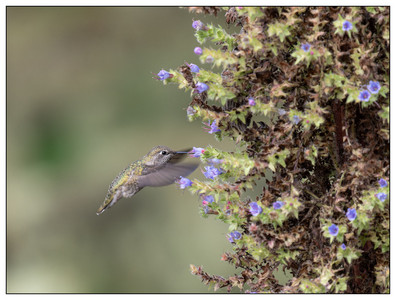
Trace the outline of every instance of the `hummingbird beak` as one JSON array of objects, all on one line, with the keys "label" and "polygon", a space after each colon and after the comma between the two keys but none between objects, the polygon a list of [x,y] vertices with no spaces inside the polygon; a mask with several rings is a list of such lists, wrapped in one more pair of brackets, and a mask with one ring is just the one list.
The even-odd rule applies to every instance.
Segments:
[{"label": "hummingbird beak", "polygon": [[186,154],[190,152],[191,152],[192,149],[191,148],[189,149],[185,149],[180,151],[176,151],[175,153]]},{"label": "hummingbird beak", "polygon": [[175,151],[174,153],[174,157],[173,155],[172,161],[176,161],[184,159],[191,150],[192,149],[187,149],[180,151]]}]

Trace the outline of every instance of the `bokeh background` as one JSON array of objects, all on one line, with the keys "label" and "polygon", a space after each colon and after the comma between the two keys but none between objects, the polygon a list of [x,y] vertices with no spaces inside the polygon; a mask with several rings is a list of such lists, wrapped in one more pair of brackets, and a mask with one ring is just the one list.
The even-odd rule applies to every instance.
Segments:
[{"label": "bokeh background", "polygon": [[[175,69],[186,61],[202,66],[193,51],[197,44],[191,24],[193,18],[220,24],[231,32],[239,30],[226,26],[223,15],[216,17],[191,14],[187,9],[175,7],[150,8],[132,7],[7,7],[7,257],[7,292],[12,293],[203,293],[212,291],[190,273],[189,264],[203,265],[208,273],[232,276],[237,270],[220,259],[223,252],[232,248],[226,238],[227,226],[211,217],[204,219],[199,214],[200,201],[197,196],[179,190],[176,185],[159,188],[145,188],[131,199],[125,199],[100,216],[94,214],[102,201],[113,178],[127,165],[147,153],[155,145],[166,145],[175,149],[212,145],[224,150],[233,150],[231,142],[217,143],[213,136],[204,131],[200,122],[187,122],[186,109],[190,101],[190,94],[151,78],[161,69]],[[203,178],[198,170],[189,177]]]}]

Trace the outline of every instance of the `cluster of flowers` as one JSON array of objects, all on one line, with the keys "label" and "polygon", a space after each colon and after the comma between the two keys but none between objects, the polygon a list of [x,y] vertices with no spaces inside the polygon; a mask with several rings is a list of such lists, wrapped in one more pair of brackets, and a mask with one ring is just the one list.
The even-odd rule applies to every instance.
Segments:
[{"label": "cluster of flowers", "polygon": [[[203,30],[208,30],[208,28],[199,20],[195,21],[193,21],[192,26],[196,31]],[[194,49],[194,53],[197,55],[202,55],[203,53],[203,52],[202,48],[199,47],[195,47]],[[214,60],[215,59],[211,56],[209,56],[206,58],[206,62],[208,63],[212,63]]]},{"label": "cluster of flowers", "polygon": [[[165,70],[161,70],[160,72],[156,74],[158,79],[163,81],[174,76]],[[209,87],[207,84],[200,82],[199,81],[196,85],[195,91],[198,93],[201,93],[209,89]],[[188,67],[189,65],[191,71],[195,73],[199,73],[200,69],[197,65],[193,64],[188,64]]]},{"label": "cluster of flowers", "polygon": [[[172,77],[174,76],[167,71],[165,70],[160,70],[159,73],[156,74],[158,80],[162,80],[162,81]],[[203,93],[205,91],[209,89],[209,87],[207,84],[200,82],[196,83],[195,92],[199,93]],[[193,64],[187,64],[192,72],[195,73],[199,73],[200,69],[197,65]]]},{"label": "cluster of flowers", "polygon": [[[262,213],[263,210],[261,206],[259,206],[257,202],[252,202],[248,205],[250,205],[250,210],[249,208],[250,213],[254,216],[256,216]],[[240,239],[242,236],[242,234],[237,231],[234,231],[227,235],[227,239],[232,243],[236,240]],[[282,201],[277,201],[273,203],[273,207],[276,211],[277,210],[283,207],[285,203]]]},{"label": "cluster of flowers", "polygon": [[[259,206],[257,202],[252,202],[248,205],[250,205],[250,210],[249,208],[250,213],[254,216],[256,216],[262,213],[262,207]],[[242,236],[242,234],[241,233],[237,231],[234,231],[227,235],[227,239],[232,243],[236,241],[234,240],[239,240]],[[285,203],[282,201],[277,201],[273,203],[273,207],[275,210],[279,209],[283,207]]]},{"label": "cluster of flowers", "polygon": [[367,85],[367,90],[364,90],[360,92],[358,98],[359,100],[364,102],[368,102],[371,96],[371,94],[377,94],[379,91],[381,87],[379,83],[379,82],[374,81],[370,81],[368,87]]},{"label": "cluster of flowers", "polygon": [[[384,202],[387,198],[387,194],[382,192],[378,193],[377,192],[376,197],[382,202]],[[387,182],[385,179],[380,179],[378,183],[379,183],[380,187],[383,188],[387,187],[388,183]]]},{"label": "cluster of flowers", "polygon": [[[347,213],[346,211],[346,216],[350,222],[355,220],[357,216],[357,212],[355,208],[348,208]],[[332,225],[328,227],[329,234],[333,236],[337,236],[339,232],[339,229],[337,225],[333,224]],[[387,195],[388,194],[383,193],[379,193],[375,196],[382,202],[386,201]],[[381,178],[378,182],[381,188],[385,188],[388,184],[386,180]],[[345,244],[342,244],[341,247],[344,251],[346,248]]]},{"label": "cluster of flowers", "polygon": [[[252,215],[255,216],[260,215],[258,214],[262,213],[262,209],[261,206],[259,206],[257,202],[252,202],[248,205],[250,205],[250,209],[249,210]],[[283,207],[285,203],[282,201],[277,201],[273,203],[273,207],[276,211],[277,210]]]},{"label": "cluster of flowers", "polygon": [[[209,89],[209,87],[207,84],[200,82],[199,81],[196,85],[195,92],[199,93],[203,93],[205,91]],[[172,77],[172,74],[164,70],[162,70],[157,74],[157,78],[160,80],[165,80]],[[194,29],[199,30],[206,30],[206,26],[200,21],[199,20],[197,21],[193,21],[192,26]],[[200,69],[197,65],[193,64],[188,64],[192,73],[199,73]],[[198,55],[202,55],[204,53],[203,52],[202,48],[198,47],[194,48],[194,53]],[[209,57],[209,61],[207,59],[207,62],[214,62],[213,61],[213,57],[211,61]]]},{"label": "cluster of flowers", "polygon": [[[222,160],[218,159],[211,159],[209,162],[209,166],[205,166],[205,172],[203,172],[206,178],[214,180],[216,177],[225,172],[220,168],[215,167],[215,165],[222,163]],[[184,189],[192,185],[192,181],[187,178],[181,177],[180,178],[177,182],[180,186],[181,189]],[[193,157],[199,157],[204,153],[205,149],[197,147],[193,147],[193,148],[190,152],[190,156]],[[217,127],[215,121],[212,124],[211,128],[210,133],[217,132],[215,131],[220,131]],[[206,205],[208,203],[214,202],[212,201],[207,201]]]}]

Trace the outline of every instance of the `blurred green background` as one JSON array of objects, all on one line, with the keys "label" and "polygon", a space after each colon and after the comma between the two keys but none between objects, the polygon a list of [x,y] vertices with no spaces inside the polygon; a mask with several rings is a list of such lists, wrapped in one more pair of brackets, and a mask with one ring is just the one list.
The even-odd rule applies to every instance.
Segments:
[{"label": "blurred green background", "polygon": [[[121,7],[7,7],[7,292],[22,293],[144,293],[211,292],[190,271],[189,264],[203,265],[207,273],[231,276],[237,271],[230,265],[220,260],[222,253],[232,248],[226,238],[227,226],[211,217],[204,219],[199,214],[200,201],[198,197],[182,191],[175,185],[159,188],[145,188],[131,199],[125,199],[100,216],[94,214],[104,199],[109,184],[124,167],[147,153],[155,145],[165,145],[175,149],[213,145],[225,150],[232,150],[232,143],[217,144],[213,136],[204,131],[200,122],[188,122],[185,111],[190,101],[190,95],[173,85],[166,86],[151,77],[161,69],[175,69],[186,61],[202,67],[193,51],[197,44],[191,24],[193,18],[220,24],[226,28],[223,12],[218,18],[189,13],[187,9],[172,7],[154,8]],[[199,169],[189,177],[202,178]]]}]

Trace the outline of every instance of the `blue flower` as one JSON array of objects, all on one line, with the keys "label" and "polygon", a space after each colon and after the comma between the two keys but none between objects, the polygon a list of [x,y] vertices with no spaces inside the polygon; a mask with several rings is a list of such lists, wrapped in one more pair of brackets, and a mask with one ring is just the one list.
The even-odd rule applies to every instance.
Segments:
[{"label": "blue flower", "polygon": [[207,201],[209,203],[213,203],[214,201],[214,196],[213,195],[209,195],[204,197],[204,201]]},{"label": "blue flower", "polygon": [[250,206],[250,212],[253,216],[257,216],[258,215],[262,212],[262,208],[259,206],[257,202],[253,202],[249,204]]},{"label": "blue flower", "polygon": [[306,52],[308,52],[310,50],[311,46],[309,43],[306,43],[301,45],[301,49]]},{"label": "blue flower", "polygon": [[255,100],[253,99],[255,98],[250,97],[249,99],[248,97],[248,102],[250,106],[255,106],[256,104]]},{"label": "blue flower", "polygon": [[345,244],[344,243],[340,246],[342,250],[346,250],[346,248],[347,248]]},{"label": "blue flower", "polygon": [[201,30],[204,26],[204,24],[199,20],[195,21],[193,21],[192,26],[193,28],[197,30]]},{"label": "blue flower", "polygon": [[179,180],[177,181],[180,185],[180,188],[183,189],[192,185],[192,181],[187,178],[185,178],[181,176]]},{"label": "blue flower", "polygon": [[342,30],[344,31],[348,31],[352,29],[353,27],[352,23],[348,21],[344,21],[342,26]]},{"label": "blue flower", "polygon": [[381,188],[387,187],[388,184],[386,180],[381,178],[378,182],[379,183]]},{"label": "blue flower", "polygon": [[210,127],[207,129],[209,134],[213,134],[214,133],[222,131],[217,127],[216,120],[214,120],[211,124],[210,121],[207,123],[203,123],[208,126]]},{"label": "blue flower", "polygon": [[346,215],[346,217],[350,220],[348,221],[352,221],[356,219],[357,214],[356,209],[352,208],[348,208]]},{"label": "blue flower", "polygon": [[284,202],[280,201],[277,201],[273,203],[273,208],[276,210],[281,208],[282,206],[283,208]]},{"label": "blue flower", "polygon": [[191,157],[199,157],[204,153],[205,149],[203,148],[199,148],[193,147],[193,149],[189,152]]},{"label": "blue flower", "polygon": [[213,179],[212,180],[218,176],[219,175],[223,173],[222,171],[213,166],[206,166],[205,168],[206,172],[203,172],[204,176],[209,179]]},{"label": "blue flower", "polygon": [[381,192],[381,193],[376,194],[376,197],[382,202],[384,202],[386,200],[387,196],[387,194]]},{"label": "blue flower", "polygon": [[170,73],[164,70],[161,70],[157,75],[159,80],[164,80],[170,77]]},{"label": "blue flower", "polygon": [[196,90],[198,93],[202,93],[210,88],[209,87],[208,85],[204,83],[198,82],[196,85]]},{"label": "blue flower", "polygon": [[371,95],[369,91],[365,90],[364,90],[360,92],[358,98],[359,100],[364,102],[368,102]]},{"label": "blue flower", "polygon": [[335,236],[337,236],[339,231],[339,229],[337,225],[333,224],[332,225],[328,227],[328,232],[329,230],[330,235]]},{"label": "blue flower", "polygon": [[236,240],[238,240],[242,237],[241,233],[238,232],[238,231],[234,231],[230,233],[227,237],[227,239],[232,243],[234,242],[234,238]]},{"label": "blue flower", "polygon": [[201,55],[203,52],[201,48],[200,47],[196,47],[195,49],[194,47],[194,53],[198,55]]},{"label": "blue flower", "polygon": [[368,86],[368,90],[373,94],[377,94],[379,91],[381,87],[379,83],[379,82],[370,81]]},{"label": "blue flower", "polygon": [[195,73],[197,73],[201,70],[200,69],[197,65],[193,64],[189,64],[190,70]]},{"label": "blue flower", "polygon": [[299,116],[298,115],[294,115],[293,118],[293,122],[296,124],[298,124],[301,120]]},{"label": "blue flower", "polygon": [[231,234],[231,235],[234,239],[239,240],[242,236],[242,234],[237,231],[233,231]]}]

